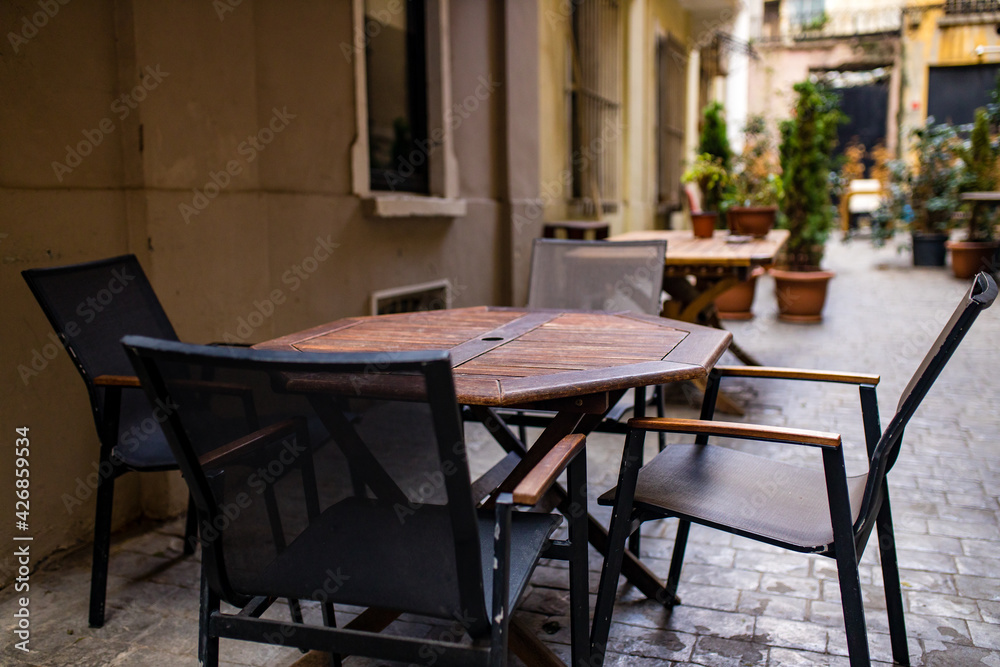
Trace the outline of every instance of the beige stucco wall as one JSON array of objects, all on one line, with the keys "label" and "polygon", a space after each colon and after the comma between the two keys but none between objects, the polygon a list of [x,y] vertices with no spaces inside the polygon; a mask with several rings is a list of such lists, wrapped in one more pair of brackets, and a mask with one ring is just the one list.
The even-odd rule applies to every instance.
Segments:
[{"label": "beige stucco wall", "polygon": [[777,123],[789,116],[794,100],[793,85],[808,78],[811,71],[819,70],[852,69],[893,65],[891,76],[886,125],[887,146],[892,151],[896,140],[896,119],[899,102],[900,53],[898,40],[879,36],[805,42],[788,45],[759,44],[755,47],[761,58],[751,63],[749,81],[750,92],[748,110],[750,114],[761,114],[776,127]]},{"label": "beige stucco wall", "polygon": [[[503,83],[453,130],[461,195],[469,210],[463,218],[370,219],[352,190],[350,149],[356,133],[353,64],[342,49],[353,44],[351,2],[245,0],[220,16],[211,3],[200,0],[69,2],[16,52],[6,39],[0,48],[0,136],[0,280],[7,316],[0,323],[2,433],[12,436],[14,426],[30,426],[33,444],[31,521],[35,559],[91,539],[93,495],[70,515],[61,500],[97,459],[98,445],[82,381],[61,349],[42,372],[23,383],[18,370],[49,342],[50,328],[18,273],[25,268],[66,264],[129,252],[137,253],[181,339],[200,343],[240,335],[239,326],[278,289],[286,298],[247,338],[255,342],[345,316],[366,314],[371,291],[446,278],[454,285],[454,306],[511,302],[526,281],[522,264],[526,240],[538,235],[533,219],[514,225],[513,214],[537,198],[538,123],[535,6],[528,3],[451,2],[451,97],[458,103],[474,93],[483,76]],[[116,487],[116,526],[144,514],[162,516],[183,510],[185,492],[178,476],[130,475]],[[58,181],[51,165],[107,117],[112,128],[80,165]],[[196,215],[181,208],[202,203],[196,194],[235,161],[241,171]],[[316,250],[320,238],[338,247],[304,280],[292,273]],[[113,103],[145,80],[149,90],[123,120]],[[34,5],[0,3],[0,25],[18,25]],[[260,150],[248,149],[247,138],[270,126],[274,137]],[[0,457],[0,489],[12,487],[12,457]],[[502,49],[497,22],[506,20],[513,49]],[[0,586],[10,580],[11,560],[0,560]],[[10,540],[10,520],[0,528],[0,539]]]}]

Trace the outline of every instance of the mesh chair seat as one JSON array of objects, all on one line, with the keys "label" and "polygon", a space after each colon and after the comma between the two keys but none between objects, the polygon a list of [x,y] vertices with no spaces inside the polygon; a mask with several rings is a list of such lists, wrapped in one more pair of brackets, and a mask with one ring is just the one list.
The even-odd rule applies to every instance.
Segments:
[{"label": "mesh chair seat", "polygon": [[[723,526],[735,533],[763,537],[787,547],[806,552],[821,552],[834,541],[823,469],[808,469],[721,446],[673,443],[640,470],[634,500],[636,508],[664,512],[700,523]],[[859,518],[867,478],[866,474],[847,478],[853,522]],[[600,496],[600,504],[612,505],[616,488]]]},{"label": "mesh chair seat", "polygon": [[[458,602],[455,596],[459,583],[444,570],[427,569],[426,564],[445,560],[445,554],[435,554],[451,541],[452,529],[447,506],[424,505],[412,511],[366,499],[351,498],[330,507],[260,574],[254,594],[268,593],[276,597],[323,600],[332,592],[315,586],[315,582],[328,581],[337,588],[335,598],[348,604],[371,605],[418,614],[446,618]],[[556,515],[518,512],[512,516],[512,546],[510,560],[510,601],[519,600],[547,540],[561,520]],[[482,575],[487,610],[492,606],[492,582],[494,517],[491,512],[480,511],[478,521]],[[378,573],[375,581],[351,573]],[[392,536],[391,540],[371,540],[375,536]],[[424,581],[424,587],[413,587],[413,581]],[[441,581],[427,581],[439,577]]]}]

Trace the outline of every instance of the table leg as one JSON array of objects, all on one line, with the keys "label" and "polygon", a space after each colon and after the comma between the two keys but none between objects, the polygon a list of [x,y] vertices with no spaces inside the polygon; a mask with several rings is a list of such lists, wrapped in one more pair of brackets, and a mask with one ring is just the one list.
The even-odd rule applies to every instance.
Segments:
[{"label": "table leg", "polygon": [[[643,593],[652,599],[662,599],[665,590],[659,578],[632,553],[626,550],[621,568],[622,574]],[[506,451],[523,453],[529,451],[493,409],[480,406],[470,406],[474,416],[486,425],[491,434]],[[606,558],[608,553],[608,531],[594,518],[588,512],[588,541]],[[574,432],[588,434],[603,420],[603,415],[589,414],[583,416],[576,425]],[[569,502],[568,492],[556,483],[551,489],[561,506],[567,506]],[[544,431],[542,436],[555,437],[555,433],[549,434],[551,426]],[[618,402],[612,395],[611,406]],[[560,438],[570,432],[559,434]]]}]

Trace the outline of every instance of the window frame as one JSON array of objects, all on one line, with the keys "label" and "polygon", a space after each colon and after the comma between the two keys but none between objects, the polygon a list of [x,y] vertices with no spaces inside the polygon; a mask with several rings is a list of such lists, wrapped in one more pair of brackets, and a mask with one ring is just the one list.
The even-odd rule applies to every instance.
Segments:
[{"label": "window frame", "polygon": [[372,189],[369,150],[367,71],[365,52],[368,41],[365,30],[364,0],[352,0],[353,33],[357,47],[353,55],[355,94],[355,109],[356,137],[351,149],[352,177],[352,193],[362,200],[365,214],[374,217],[463,217],[467,211],[466,201],[459,197],[457,161],[455,157],[453,134],[447,114],[452,105],[451,93],[449,0],[426,0],[425,31],[426,59],[428,150],[425,156],[429,162],[429,194]]}]

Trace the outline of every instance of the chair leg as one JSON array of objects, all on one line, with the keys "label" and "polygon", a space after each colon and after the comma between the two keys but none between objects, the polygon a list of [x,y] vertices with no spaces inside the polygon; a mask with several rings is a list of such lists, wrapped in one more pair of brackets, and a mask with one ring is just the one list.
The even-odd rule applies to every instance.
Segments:
[{"label": "chair leg", "polygon": [[614,503],[607,541],[607,555],[604,562],[593,617],[591,637],[591,663],[597,665],[603,664],[610,630],[613,608],[624,555],[624,548],[632,515],[632,508],[638,472],[642,465],[642,457],[645,432],[631,431],[626,440],[620,471],[616,498]]},{"label": "chair leg", "polygon": [[195,551],[198,533],[197,524],[198,517],[196,508],[193,497],[189,495],[189,500],[186,519],[183,555],[192,555]]},{"label": "chair leg", "polygon": [[824,448],[822,452],[834,542],[834,546],[851,667],[869,667],[870,660],[865,618],[851,515],[843,453],[842,448]]},{"label": "chair leg", "polygon": [[89,615],[89,625],[93,628],[101,628],[104,623],[112,518],[114,487],[114,475],[108,476],[99,475],[98,481],[93,550]]},{"label": "chair leg", "polygon": [[900,665],[910,665],[902,600],[892,521],[887,489],[876,522],[889,626],[893,660]]},{"label": "chair leg", "polygon": [[201,580],[199,624],[199,640],[198,653],[200,662],[206,667],[218,667],[219,657],[219,638],[210,636],[209,628],[211,615],[220,609],[220,599],[210,588],[203,564]]},{"label": "chair leg", "polygon": [[[322,611],[324,626],[331,628],[337,628],[334,606],[333,603],[326,602],[322,604]],[[331,667],[342,667],[342,660],[340,654],[334,653],[330,653],[330,661]]]},{"label": "chair leg", "polygon": [[629,536],[628,545],[628,549],[637,559],[641,558],[640,549],[641,551],[641,525]]},{"label": "chair leg", "polygon": [[571,645],[572,665],[590,665],[589,608],[588,530],[587,511],[587,478],[586,453],[581,453],[568,465],[567,476],[570,503],[569,526],[569,538],[571,546],[571,553],[569,565],[570,589]]},{"label": "chair leg", "polygon": [[508,602],[510,568],[509,570],[510,548],[511,516],[510,494],[501,494],[495,505],[495,520],[493,573],[493,598],[491,614],[491,645],[489,657],[489,667],[506,667],[509,637],[510,610]]},{"label": "chair leg", "polygon": [[665,587],[663,604],[670,609],[681,601],[676,594],[679,584],[679,580],[683,563],[686,545],[690,529],[690,522],[682,519],[679,522],[674,544],[669,572]]},{"label": "chair leg", "polygon": [[291,621],[297,624],[302,624],[304,623],[301,606],[298,600],[293,599],[289,599],[288,603],[290,611]]},{"label": "chair leg", "polygon": [[[654,398],[656,405],[657,418],[665,418],[665,389],[664,385],[656,385],[654,389]],[[659,451],[663,451],[666,447],[666,432],[658,432],[658,439]]]}]

